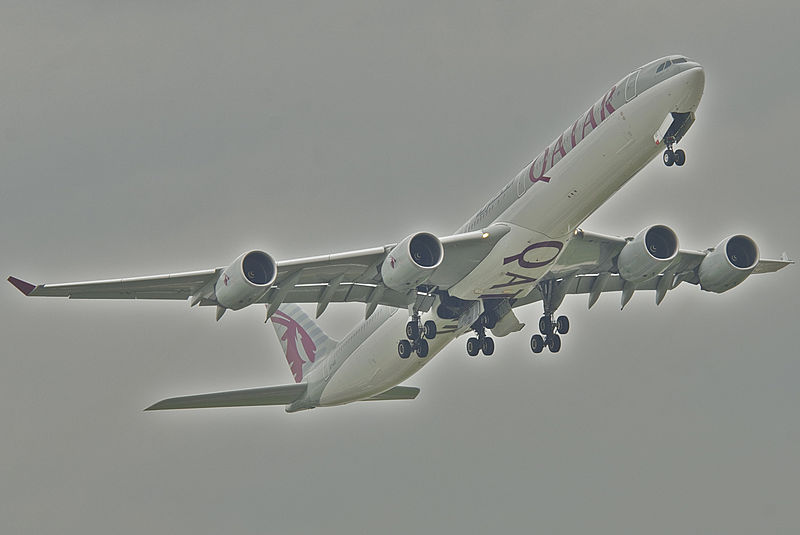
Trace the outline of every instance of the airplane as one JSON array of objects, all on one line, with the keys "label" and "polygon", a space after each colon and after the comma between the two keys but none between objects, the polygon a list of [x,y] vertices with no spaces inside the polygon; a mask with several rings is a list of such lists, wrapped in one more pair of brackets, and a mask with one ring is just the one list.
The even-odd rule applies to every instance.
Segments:
[{"label": "airplane", "polygon": [[[581,223],[661,152],[664,165],[682,167],[686,160],[685,150],[675,148],[691,127],[704,90],[704,67],[682,55],[670,55],[640,66],[615,83],[452,235],[441,237],[424,231],[411,234],[395,244],[307,258],[278,261],[262,250],[246,251],[227,267],[154,276],[60,284],[35,285],[13,277],[7,279],[26,296],[60,296],[75,299],[160,299],[189,300],[191,306],[215,306],[217,322],[226,311],[264,304],[282,347],[295,384],[168,398],[145,410],[271,405],[284,405],[287,412],[372,400],[415,399],[420,389],[402,385],[453,340],[467,333],[466,350],[469,356],[494,354],[494,337],[503,337],[524,329],[514,309],[542,301],[543,314],[529,344],[533,353],[558,352],[571,324],[566,316],[554,316],[567,294],[587,294],[590,309],[604,292],[620,292],[623,309],[636,291],[654,291],[657,306],[669,291],[685,281],[711,293],[727,292],[752,274],[774,272],[792,263],[785,254],[778,260],[761,259],[758,246],[750,237],[738,233],[703,251],[681,249],[674,230],[656,223],[625,239],[582,230]],[[315,304],[318,319],[331,303],[358,302],[366,304],[365,319],[340,341],[329,337],[297,303]]]}]

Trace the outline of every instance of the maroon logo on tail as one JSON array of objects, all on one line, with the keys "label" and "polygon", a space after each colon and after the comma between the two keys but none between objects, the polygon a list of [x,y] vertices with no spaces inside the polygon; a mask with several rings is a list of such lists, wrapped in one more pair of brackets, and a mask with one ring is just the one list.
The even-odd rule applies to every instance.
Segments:
[{"label": "maroon logo on tail", "polygon": [[[275,323],[287,328],[280,340],[286,343],[286,358],[296,382],[300,382],[303,377],[303,365],[307,362],[315,362],[317,348],[308,332],[295,320],[281,311],[276,311],[271,319]],[[304,360],[300,353],[298,345],[298,334],[305,354],[308,360]]]}]

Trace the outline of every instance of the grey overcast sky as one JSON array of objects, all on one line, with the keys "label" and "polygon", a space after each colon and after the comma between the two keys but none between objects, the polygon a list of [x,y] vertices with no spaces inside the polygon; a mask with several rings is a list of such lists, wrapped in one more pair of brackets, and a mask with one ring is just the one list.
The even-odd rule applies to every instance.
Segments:
[{"label": "grey overcast sky", "polygon": [[[669,53],[684,53],[705,65],[708,80],[696,123],[682,144],[689,156],[683,169],[652,163],[583,225],[594,231],[629,236],[652,222],[674,227],[684,247],[703,249],[738,231],[753,236],[765,257],[800,256],[797,156],[800,9],[795,1],[609,2],[2,2],[0,10],[0,272],[38,282],[58,282],[181,271],[225,265],[253,246],[287,258],[380,245],[422,229],[445,235],[455,229],[613,83],[635,67]],[[415,402],[360,404],[288,415],[279,407],[144,414],[143,407],[168,396],[291,382],[290,374],[261,306],[226,315],[217,325],[211,309],[191,309],[183,302],[86,302],[25,298],[7,283],[0,290],[0,530],[4,533],[514,533],[796,533],[800,524],[800,361],[797,348],[800,266],[754,278],[725,295],[712,295],[683,284],[656,309],[652,293],[637,294],[621,313],[618,295],[607,295],[589,312],[584,297],[568,297],[562,308],[574,325],[559,356],[532,356],[527,344],[541,310],[537,304],[521,311],[526,330],[498,341],[494,358],[468,359],[460,339],[408,383],[423,388]],[[362,305],[332,305],[321,323],[339,337],[363,315]]]}]

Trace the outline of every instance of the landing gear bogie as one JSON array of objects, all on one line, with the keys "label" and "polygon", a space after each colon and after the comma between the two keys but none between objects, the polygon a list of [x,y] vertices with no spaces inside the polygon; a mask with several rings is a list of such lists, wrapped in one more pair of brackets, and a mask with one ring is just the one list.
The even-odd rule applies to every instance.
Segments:
[{"label": "landing gear bogie", "polygon": [[686,158],[685,152],[681,149],[673,150],[673,146],[676,141],[675,137],[669,137],[664,139],[667,147],[663,154],[663,161],[665,165],[669,167],[673,165],[681,166],[684,165]]},{"label": "landing gear bogie", "polygon": [[536,334],[531,337],[530,343],[531,349],[534,354],[540,354],[546,346],[551,353],[557,353],[561,347],[561,339],[560,335],[564,335],[568,333],[570,328],[570,323],[567,316],[560,316],[554,320],[552,313],[552,308],[546,308],[547,312],[539,319],[539,329],[541,334]]},{"label": "landing gear bogie", "polygon": [[429,320],[421,324],[419,314],[415,312],[407,323],[405,328],[406,340],[400,340],[398,346],[398,355],[404,359],[408,358],[412,353],[416,352],[417,356],[421,358],[426,358],[429,353],[429,345],[428,340],[432,340],[436,337],[437,331],[437,327],[435,321]]}]

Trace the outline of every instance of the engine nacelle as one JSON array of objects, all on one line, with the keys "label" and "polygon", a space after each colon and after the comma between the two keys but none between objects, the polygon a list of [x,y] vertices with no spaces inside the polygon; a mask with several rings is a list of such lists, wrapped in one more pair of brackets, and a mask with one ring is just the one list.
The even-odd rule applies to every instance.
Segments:
[{"label": "engine nacelle", "polygon": [[227,309],[238,310],[255,302],[267,292],[275,281],[277,276],[277,266],[273,258],[265,252],[255,250],[244,253],[222,272],[216,282],[215,289],[216,299],[219,305]]},{"label": "engine nacelle", "polygon": [[624,246],[617,259],[617,265],[620,276],[627,281],[638,283],[651,279],[665,270],[674,260],[678,251],[678,239],[673,230],[663,225],[653,225],[640,231],[634,239]]},{"label": "engine nacelle", "polygon": [[735,235],[724,240],[712,251],[708,253],[699,266],[698,271],[701,289],[717,293],[722,293],[738,285],[750,275],[758,263],[759,259],[759,249],[752,239],[744,235]]},{"label": "engine nacelle", "polygon": [[443,260],[444,250],[440,240],[431,233],[421,232],[409,236],[394,247],[382,264],[381,271],[384,284],[388,287],[402,293],[407,293],[426,281]]}]

